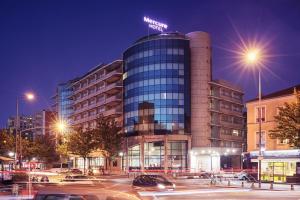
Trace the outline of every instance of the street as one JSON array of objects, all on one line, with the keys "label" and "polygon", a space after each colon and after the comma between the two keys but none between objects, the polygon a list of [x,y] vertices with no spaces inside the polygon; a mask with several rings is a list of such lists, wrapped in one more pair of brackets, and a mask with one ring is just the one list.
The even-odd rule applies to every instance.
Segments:
[{"label": "street", "polygon": [[[74,182],[67,183],[43,184],[38,183],[33,186],[34,190],[40,193],[62,193],[92,195],[96,196],[100,200],[136,200],[140,199],[147,200],[163,200],[170,199],[174,200],[178,199],[214,199],[223,200],[253,199],[257,200],[268,199],[278,199],[300,200],[300,190],[299,186],[296,186],[294,191],[289,190],[285,187],[274,186],[275,190],[269,190],[265,189],[261,190],[255,189],[251,189],[246,183],[244,188],[238,187],[228,187],[224,185],[211,186],[202,180],[202,182],[198,180],[174,180],[176,183],[176,189],[173,191],[160,191],[136,190],[131,187],[131,179],[125,178],[108,178],[98,182],[91,183],[87,182],[86,184]],[[0,199],[5,199],[5,196],[0,197]]]}]

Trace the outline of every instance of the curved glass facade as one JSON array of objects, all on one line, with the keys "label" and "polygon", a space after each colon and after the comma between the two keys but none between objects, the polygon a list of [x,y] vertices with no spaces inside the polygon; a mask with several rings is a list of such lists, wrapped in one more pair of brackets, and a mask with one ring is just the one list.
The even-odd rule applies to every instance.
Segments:
[{"label": "curved glass facade", "polygon": [[124,62],[124,120],[125,132],[128,136],[148,134],[162,135],[163,134],[183,134],[190,133],[190,115],[191,111],[190,106],[190,54],[189,41],[182,35],[176,33],[172,34],[163,34],[146,37],[137,42],[131,47],[125,51],[123,56]]}]

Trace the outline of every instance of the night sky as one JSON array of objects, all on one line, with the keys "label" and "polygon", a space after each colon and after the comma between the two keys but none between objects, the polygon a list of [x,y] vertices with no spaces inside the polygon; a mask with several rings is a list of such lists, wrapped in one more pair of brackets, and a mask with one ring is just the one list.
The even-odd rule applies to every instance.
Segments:
[{"label": "night sky", "polygon": [[257,91],[257,77],[253,71],[247,71],[237,64],[236,55],[230,51],[237,51],[242,37],[244,41],[259,41],[266,46],[268,60],[264,63],[268,66],[262,70],[263,80],[263,94],[276,90],[295,85],[300,83],[300,1],[278,0],[254,1],[239,0],[199,1],[154,0],[142,1],[125,0],[121,1],[84,0],[80,1],[62,0],[19,0],[0,0],[0,67],[1,71],[0,86],[0,127],[4,127],[8,117],[15,114],[15,98],[27,91],[34,91],[37,95],[36,101],[31,103],[20,102],[21,114],[31,114],[43,108],[49,109],[51,105],[51,97],[54,93],[57,84],[81,75],[100,63],[107,63],[121,58],[122,52],[141,36],[147,35],[148,30],[142,19],[145,15],[161,21],[169,25],[168,31],[178,31],[184,33],[195,31],[205,31],[211,33],[213,52],[213,77],[228,80],[243,87],[245,92],[245,100],[256,97]]}]

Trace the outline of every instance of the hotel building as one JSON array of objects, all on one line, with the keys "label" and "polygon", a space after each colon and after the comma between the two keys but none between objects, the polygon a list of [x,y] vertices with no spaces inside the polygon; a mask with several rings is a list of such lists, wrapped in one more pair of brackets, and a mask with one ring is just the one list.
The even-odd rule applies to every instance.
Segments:
[{"label": "hotel building", "polygon": [[[184,34],[177,33],[165,33],[149,35],[138,40],[123,53],[124,66],[124,74],[123,78],[124,90],[124,131],[127,137],[127,155],[126,163],[130,169],[158,169],[166,171],[176,169],[190,169],[195,171],[204,170],[218,170],[224,168],[239,166],[242,149],[243,121],[242,111],[243,107],[242,101],[243,95],[242,90],[223,81],[212,81],[211,64],[211,44],[209,34],[204,32],[195,32]],[[233,157],[237,155],[238,161]],[[225,156],[231,158],[221,158]]]},{"label": "hotel building", "polygon": [[275,129],[277,125],[275,121],[274,117],[279,114],[279,107],[283,107],[285,103],[297,102],[297,95],[299,95],[300,85],[295,86],[262,96],[260,107],[257,98],[246,103],[247,111],[247,133],[248,151],[253,167],[257,169],[259,145],[259,113],[261,113],[262,129],[262,147],[263,151],[262,170],[262,180],[267,181],[282,182],[286,182],[287,178],[296,174],[300,174],[300,149],[296,149],[291,147],[287,144],[287,140],[272,139],[269,135],[270,131]]}]

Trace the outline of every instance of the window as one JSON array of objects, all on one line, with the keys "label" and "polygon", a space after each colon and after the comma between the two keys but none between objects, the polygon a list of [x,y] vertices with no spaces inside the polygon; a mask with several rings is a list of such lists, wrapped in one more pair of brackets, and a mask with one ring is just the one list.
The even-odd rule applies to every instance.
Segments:
[{"label": "window", "polygon": [[241,131],[233,129],[232,131],[232,135],[235,136],[239,136],[240,135],[239,132]]},{"label": "window", "polygon": [[259,121],[259,118],[261,118],[261,122],[266,122],[266,106],[262,106],[260,107],[256,107],[255,110],[255,115],[256,123],[260,122]]},{"label": "window", "polygon": [[[261,144],[262,148],[266,148],[266,132],[265,131],[261,131]],[[256,132],[256,148],[259,148],[259,132]]]},{"label": "window", "polygon": [[277,144],[288,144],[289,140],[287,139],[277,139]]}]

